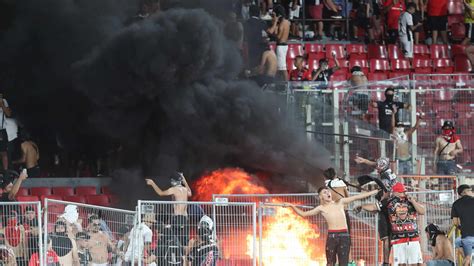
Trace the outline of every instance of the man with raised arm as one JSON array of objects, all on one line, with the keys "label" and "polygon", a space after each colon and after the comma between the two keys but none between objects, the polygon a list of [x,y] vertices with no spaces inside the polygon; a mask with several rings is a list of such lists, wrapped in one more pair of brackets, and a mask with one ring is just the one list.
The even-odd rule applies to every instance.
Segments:
[{"label": "man with raised arm", "polygon": [[293,204],[289,204],[298,215],[305,217],[320,214],[324,217],[328,225],[328,235],[326,243],[326,248],[327,266],[334,266],[336,263],[336,257],[337,255],[338,265],[343,266],[347,266],[348,264],[350,248],[350,235],[348,231],[348,227],[344,210],[344,206],[354,201],[364,199],[376,194],[378,190],[362,193],[354,196],[343,198],[337,201],[333,200],[331,191],[326,187],[322,187],[318,189],[319,198],[321,203],[322,204],[309,211],[303,211],[299,209]]},{"label": "man with raised arm", "polygon": [[[182,173],[176,172],[170,178],[171,187],[164,191],[157,186],[154,181],[150,179],[146,179],[146,183],[153,188],[156,193],[160,196],[172,196],[173,201],[184,202],[188,201],[188,198],[192,196],[191,190],[186,180],[186,179]],[[187,204],[174,204],[173,208],[174,210],[173,216],[171,217],[170,222],[173,228],[173,231],[179,239],[181,245],[186,246],[188,245],[189,239],[188,215],[187,210]]]}]

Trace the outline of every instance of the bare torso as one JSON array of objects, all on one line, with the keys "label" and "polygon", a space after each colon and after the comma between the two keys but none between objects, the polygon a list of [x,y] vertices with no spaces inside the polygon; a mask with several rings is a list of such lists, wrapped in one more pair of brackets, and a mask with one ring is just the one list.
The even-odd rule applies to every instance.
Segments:
[{"label": "bare torso", "polygon": [[[438,137],[436,140],[437,150],[439,158],[439,160],[454,160],[455,158],[456,157],[449,154],[452,151],[456,149],[456,144],[461,141],[458,140],[456,143],[449,143],[442,137]],[[443,147],[447,146],[446,147],[446,148]]]},{"label": "bare torso", "polygon": [[435,250],[440,251],[440,252],[436,254],[436,258],[442,260],[449,260],[454,261],[453,255],[453,249],[451,244],[445,235],[438,235],[436,241],[436,246]]},{"label": "bare torso", "polygon": [[323,204],[318,207],[321,211],[321,213],[325,219],[328,225],[328,230],[342,230],[347,229],[347,225],[346,220],[344,209],[344,204],[343,204],[339,202],[333,202],[335,201],[332,202]]},{"label": "bare torso", "polygon": [[[176,186],[171,188],[173,195],[172,193],[173,200],[178,201],[188,201],[188,190],[183,186]],[[182,215],[187,216],[187,204],[174,204],[174,215]]]},{"label": "bare torso", "polygon": [[39,150],[37,146],[34,142],[30,141],[26,141],[21,144],[22,150],[24,152],[25,156],[25,164],[26,168],[32,168],[38,165],[39,155]]},{"label": "bare torso", "polygon": [[403,142],[397,142],[397,159],[404,160],[411,158],[410,145],[411,144],[407,141]]},{"label": "bare torso", "polygon": [[263,74],[267,76],[275,77],[277,72],[277,58],[275,52],[271,50],[267,50],[262,55],[264,63],[263,68]]},{"label": "bare torso", "polygon": [[282,19],[278,26],[278,38],[277,42],[280,43],[286,43],[288,40],[290,30],[290,26],[291,22],[286,19]]},{"label": "bare torso", "polygon": [[89,249],[93,263],[103,264],[108,262],[108,251],[107,246],[108,248],[109,239],[106,234],[105,234],[101,232],[94,233],[90,232],[89,234],[90,236],[90,240],[88,241],[89,245]]},{"label": "bare torso", "polygon": [[359,86],[367,84],[367,78],[364,76],[356,75],[352,75],[350,81],[352,86]]}]

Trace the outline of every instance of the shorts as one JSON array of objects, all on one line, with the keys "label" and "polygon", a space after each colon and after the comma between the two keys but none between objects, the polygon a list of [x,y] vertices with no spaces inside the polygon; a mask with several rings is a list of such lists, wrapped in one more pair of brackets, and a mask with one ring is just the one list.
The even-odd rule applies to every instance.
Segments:
[{"label": "shorts", "polygon": [[390,231],[387,218],[385,214],[381,212],[379,212],[378,217],[378,228],[379,238],[382,240],[389,237],[390,235]]},{"label": "shorts", "polygon": [[421,248],[419,241],[414,241],[410,242],[402,243],[392,245],[394,266],[396,266],[399,264],[419,264],[423,263]]},{"label": "shorts", "polygon": [[182,246],[188,246],[189,240],[189,224],[188,217],[183,215],[173,215],[171,218],[170,225],[171,223],[173,235],[177,237],[179,241]]},{"label": "shorts", "polygon": [[404,54],[405,58],[413,58],[413,49],[414,45],[412,36],[410,35],[406,35],[408,36],[400,36],[400,42],[402,50],[402,51]]},{"label": "shorts", "polygon": [[397,42],[398,36],[398,29],[388,29],[387,32],[388,36],[387,41],[389,44],[395,44]]},{"label": "shorts", "polygon": [[470,40],[470,43],[474,43],[474,27],[473,23],[467,23],[465,24],[466,32],[466,38]]},{"label": "shorts", "polygon": [[276,47],[277,65],[277,69],[282,71],[286,71],[287,69],[286,57],[287,55],[288,49],[288,45],[284,44],[278,44]]},{"label": "shorts", "polygon": [[453,261],[449,260],[431,260],[426,263],[426,266],[453,266],[455,265]]},{"label": "shorts", "polygon": [[409,174],[413,174],[413,166],[411,158],[410,159],[402,160],[398,160],[398,174],[406,175]]},{"label": "shorts", "polygon": [[432,31],[446,31],[447,29],[447,22],[448,24],[447,16],[430,16],[429,19],[429,24]]},{"label": "shorts", "polygon": [[298,4],[295,10],[294,11],[291,7],[291,3],[290,2],[289,11],[289,19],[291,20],[296,18],[297,19],[298,19],[300,15],[300,10],[301,8]]},{"label": "shorts", "polygon": [[436,165],[437,165],[437,174],[442,175],[452,175],[456,174],[457,170],[457,168],[456,164],[454,160],[439,160]]},{"label": "shorts", "polygon": [[320,5],[313,5],[309,6],[306,8],[307,12],[307,17],[314,19],[322,19],[322,15],[324,6],[323,4],[318,4]]},{"label": "shorts", "polygon": [[472,251],[474,246],[474,236],[470,236],[462,238],[461,239],[461,243],[464,254],[465,257],[469,257],[472,255]]},{"label": "shorts", "polygon": [[[419,11],[417,11],[412,15],[413,23],[414,26],[418,24],[418,23],[422,23],[422,19],[421,12]],[[412,32],[422,32],[423,28],[422,26],[418,27]]]},{"label": "shorts", "polygon": [[30,168],[27,169],[27,173],[29,178],[34,177],[32,178],[36,177],[40,177],[41,173],[40,168],[37,164],[37,166]]},{"label": "shorts", "polygon": [[346,219],[347,229],[350,235],[351,230],[350,219],[350,218],[348,210],[345,210],[345,215]]},{"label": "shorts", "polygon": [[370,18],[364,17],[357,17],[355,21],[355,24],[359,27],[364,29],[367,30],[372,28],[372,26]]},{"label": "shorts", "polygon": [[350,235],[348,232],[329,232],[326,242],[326,251],[327,265],[334,266],[336,263],[336,258],[337,256],[338,265],[348,265],[350,248],[351,244]]}]

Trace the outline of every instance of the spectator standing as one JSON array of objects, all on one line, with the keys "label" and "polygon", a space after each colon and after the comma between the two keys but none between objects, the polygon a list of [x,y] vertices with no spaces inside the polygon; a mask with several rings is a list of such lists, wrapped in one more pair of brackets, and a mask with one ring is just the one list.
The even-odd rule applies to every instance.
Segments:
[{"label": "spectator standing", "polygon": [[388,34],[387,42],[390,44],[395,44],[398,38],[399,18],[402,13],[405,9],[405,7],[404,0],[388,0],[384,2],[383,6],[383,10],[386,15],[387,34]]},{"label": "spectator standing", "polygon": [[458,154],[462,153],[463,149],[460,138],[455,134],[455,129],[452,121],[444,121],[442,128],[442,135],[437,137],[435,144],[434,156],[435,168],[435,173],[442,175],[453,175],[457,172],[457,168],[455,160]]},{"label": "spectator standing", "polygon": [[78,265],[79,261],[76,244],[75,240],[68,236],[66,222],[59,220],[55,223],[54,230],[51,236],[52,242],[52,248],[59,258],[60,265]]},{"label": "spectator standing", "polygon": [[461,184],[457,189],[458,194],[460,197],[453,204],[451,212],[451,215],[454,225],[460,227],[461,231],[461,243],[464,253],[464,266],[468,266],[471,265],[471,258],[472,252],[474,245],[474,195],[472,192],[472,188],[465,184]]},{"label": "spectator standing", "polygon": [[277,42],[276,51],[278,66],[278,70],[286,82],[288,79],[288,75],[286,62],[286,58],[288,50],[288,46],[287,43],[289,35],[290,27],[291,22],[286,19],[286,12],[283,6],[279,5],[274,7],[272,15],[272,26],[267,29],[267,33],[275,38]]},{"label": "spectator standing", "polygon": [[6,170],[8,169],[8,164],[9,164],[7,151],[8,149],[8,136],[6,126],[6,118],[11,117],[12,113],[11,109],[10,108],[6,99],[4,98],[2,93],[0,93],[0,120],[1,118],[0,127],[0,155],[2,162],[3,169]]},{"label": "spectator standing", "polygon": [[109,250],[115,253],[115,246],[110,239],[104,232],[100,231],[101,220],[98,216],[94,215],[88,218],[89,223],[88,230],[90,238],[88,247],[91,255],[92,260],[92,265],[105,265],[109,263],[108,258],[109,260],[108,253]]},{"label": "spectator standing", "polygon": [[312,80],[312,74],[311,70],[307,69],[305,66],[305,62],[303,57],[301,56],[296,56],[295,59],[294,64],[296,68],[290,72],[290,81],[308,81]]},{"label": "spectator standing", "polygon": [[465,11],[464,18],[466,32],[466,36],[462,43],[463,45],[467,45],[471,43],[474,43],[474,14],[474,0],[464,0]]},{"label": "spectator standing", "polygon": [[360,66],[355,66],[350,69],[351,75],[349,81],[353,89],[352,93],[349,97],[349,101],[353,109],[352,114],[355,115],[360,115],[364,121],[367,121],[367,114],[369,102],[369,93],[367,89],[368,80]]},{"label": "spectator standing", "polygon": [[320,59],[319,62],[319,67],[316,71],[312,71],[314,72],[313,77],[313,81],[317,81],[323,83],[321,87],[321,88],[325,88],[329,82],[331,78],[331,77],[336,71],[340,69],[338,59],[337,61],[336,55],[334,52],[332,55],[335,63],[335,67],[329,68],[329,61],[326,59]]},{"label": "spectator standing", "polygon": [[3,191],[0,200],[0,202],[11,202],[16,201],[16,195],[23,181],[27,179],[28,177],[26,170],[23,170],[17,180],[15,180],[12,184],[12,181],[8,178],[1,180],[0,180],[2,183],[2,187]]},{"label": "spectator standing", "polygon": [[10,266],[16,266],[17,264],[16,259],[16,255],[13,249],[9,247],[6,243],[5,235],[2,233],[0,233],[0,261],[1,265]]},{"label": "spectator standing", "polygon": [[142,223],[139,224],[133,227],[129,235],[129,242],[124,258],[125,262],[131,262],[134,266],[133,258],[137,259],[145,253],[149,253],[151,250],[152,241],[153,237],[153,231],[150,229],[156,221],[155,214],[153,213],[148,213],[146,214],[142,214]]},{"label": "spectator standing", "polygon": [[438,37],[440,33],[443,44],[448,44],[447,30],[447,26],[448,20],[447,21],[448,10],[447,6],[448,4],[448,0],[428,0],[427,5],[428,21],[431,28],[432,34],[432,44],[438,44]]},{"label": "spectator standing", "polygon": [[8,140],[7,153],[9,160],[8,159],[9,165],[9,169],[13,169],[13,161],[18,158],[19,158],[19,154],[20,140],[18,137],[18,125],[16,119],[12,118],[5,118],[5,127],[7,132]]},{"label": "spectator standing", "polygon": [[454,252],[451,243],[447,237],[445,232],[441,231],[437,225],[431,223],[425,228],[425,232],[426,232],[431,245],[433,250],[433,254],[432,259],[425,264],[428,266],[454,266],[454,258],[453,256]]},{"label": "spectator standing", "polygon": [[323,32],[324,24],[322,20],[321,21],[323,15],[322,15],[324,7],[323,0],[306,0],[304,1],[305,7],[306,17],[309,18],[316,20],[313,25],[315,30],[315,37],[314,35],[315,40],[322,40],[324,35],[324,30]]},{"label": "spectator standing", "polygon": [[372,106],[378,109],[379,128],[389,133],[392,133],[392,115],[394,111],[394,106],[398,110],[402,108],[406,109],[410,109],[411,107],[410,105],[402,102],[394,101],[395,88],[390,87],[385,90],[385,101],[380,101],[372,102]]},{"label": "spectator standing", "polygon": [[[50,237],[48,237],[47,242],[47,250],[46,261],[46,265],[51,266],[60,266],[59,259],[58,255],[55,252],[52,248],[52,241]],[[36,247],[34,252],[31,257],[29,261],[28,266],[39,266],[40,264],[39,247]]]},{"label": "spectator standing", "polygon": [[353,27],[354,35],[354,40],[358,40],[358,28],[364,29],[368,35],[369,42],[372,42],[374,38],[374,33],[371,21],[371,19],[374,15],[374,4],[377,5],[373,0],[354,0],[356,8],[356,13],[355,22]]},{"label": "spectator standing", "polygon": [[[264,86],[262,85],[274,83],[277,72],[277,58],[275,53],[268,44],[265,44],[266,49],[261,56],[261,60],[260,65],[256,67],[253,71],[256,75],[251,78],[260,86]],[[252,75],[252,71],[250,74]]]},{"label": "spectator standing", "polygon": [[392,126],[393,130],[392,133],[395,139],[396,149],[396,158],[398,162],[398,174],[413,174],[413,169],[411,153],[411,145],[410,141],[413,133],[416,131],[419,126],[421,120],[421,116],[417,116],[416,122],[414,126],[406,128],[402,122],[396,120],[397,111],[399,110],[395,106],[392,115]]},{"label": "spectator standing", "polygon": [[22,153],[20,158],[12,163],[19,164],[26,168],[29,177],[39,177],[41,174],[40,168],[38,163],[40,158],[38,145],[33,141],[29,135],[23,131],[21,135],[21,151]]},{"label": "spectator standing", "polygon": [[198,225],[197,232],[197,238],[190,241],[190,245],[189,264],[187,265],[193,266],[208,265],[212,266],[216,265],[219,255],[219,249],[215,238],[214,229],[214,223],[210,217],[205,214],[201,219]]},{"label": "spectator standing", "polygon": [[423,26],[419,21],[418,24],[414,25],[413,20],[413,15],[416,11],[416,7],[415,3],[408,3],[406,7],[406,11],[402,13],[399,19],[399,24],[398,33],[402,51],[404,54],[405,58],[413,59],[413,55],[414,39],[413,33],[417,28]]},{"label": "spectator standing", "polygon": [[244,39],[247,43],[248,57],[248,69],[252,69],[258,66],[260,62],[259,60],[262,54],[265,50],[265,46],[263,46],[264,40],[263,36],[267,34],[265,32],[267,28],[266,23],[260,19],[260,12],[259,7],[255,5],[250,5],[249,10],[250,17],[244,24]]}]

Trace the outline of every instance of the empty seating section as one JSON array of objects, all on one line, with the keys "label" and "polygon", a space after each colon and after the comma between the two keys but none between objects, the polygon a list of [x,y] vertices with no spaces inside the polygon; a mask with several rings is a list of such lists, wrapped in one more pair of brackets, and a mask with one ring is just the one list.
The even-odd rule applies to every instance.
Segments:
[{"label": "empty seating section", "polygon": [[85,203],[104,206],[109,206],[113,203],[117,203],[117,201],[109,187],[105,186],[99,188],[100,194],[97,193],[98,189],[94,186],[79,186],[75,188],[73,187],[43,187],[21,188],[17,196],[17,200],[22,202],[33,201],[40,201],[43,203],[46,198],[51,199],[68,201],[81,203]]}]

